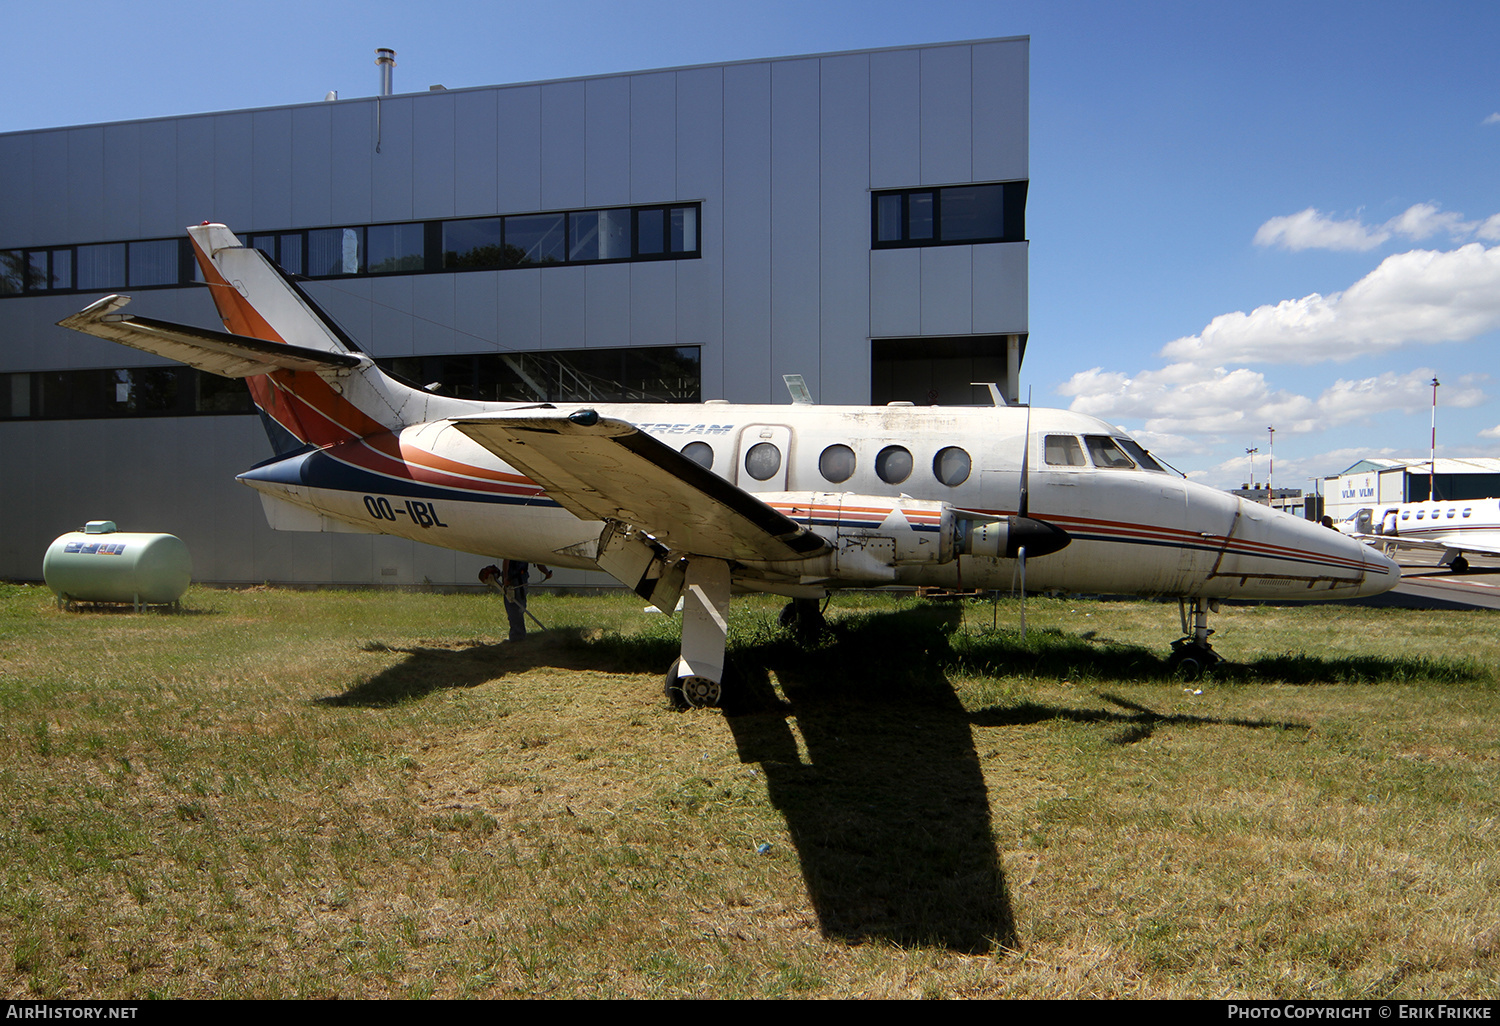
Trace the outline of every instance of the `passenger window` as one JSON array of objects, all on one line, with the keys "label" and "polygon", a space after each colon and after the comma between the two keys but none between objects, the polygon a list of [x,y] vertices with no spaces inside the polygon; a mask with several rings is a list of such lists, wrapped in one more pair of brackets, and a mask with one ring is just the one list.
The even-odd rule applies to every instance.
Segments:
[{"label": "passenger window", "polygon": [[1410,510],[1401,512],[1401,518],[1403,521],[1410,519]]},{"label": "passenger window", "polygon": [[824,449],[819,460],[819,469],[822,476],[828,481],[834,483],[841,483],[848,480],[853,475],[856,465],[855,453],[849,446],[841,444],[833,444]]},{"label": "passenger window", "polygon": [[1419,520],[1424,519],[1425,510],[1417,510],[1417,519]]},{"label": "passenger window", "polygon": [[1464,508],[1462,512],[1462,517],[1467,518],[1471,515],[1472,508]]},{"label": "passenger window", "polygon": [[1044,442],[1044,459],[1047,464],[1057,466],[1086,466],[1081,445],[1075,436],[1067,435],[1047,435]]},{"label": "passenger window", "polygon": [[750,448],[746,454],[745,465],[747,471],[754,480],[763,481],[768,480],[777,474],[781,465],[781,454],[777,446],[769,442],[760,442]]},{"label": "passenger window", "polygon": [[1094,466],[1105,469],[1135,469],[1135,464],[1109,436],[1089,435],[1084,438]]},{"label": "passenger window", "polygon": [[933,473],[939,482],[950,487],[955,487],[963,483],[971,473],[971,457],[964,449],[955,446],[942,449],[936,455],[933,462]]},{"label": "passenger window", "polygon": [[1452,509],[1448,509],[1446,512],[1446,518],[1454,518],[1456,510]]},{"label": "passenger window", "polygon": [[684,456],[703,467],[711,469],[713,464],[714,454],[712,447],[703,441],[694,441],[687,444],[681,451]]},{"label": "passenger window", "polygon": [[903,483],[910,475],[913,468],[913,459],[911,453],[904,446],[894,445],[881,449],[876,458],[876,472],[882,481],[893,485]]}]

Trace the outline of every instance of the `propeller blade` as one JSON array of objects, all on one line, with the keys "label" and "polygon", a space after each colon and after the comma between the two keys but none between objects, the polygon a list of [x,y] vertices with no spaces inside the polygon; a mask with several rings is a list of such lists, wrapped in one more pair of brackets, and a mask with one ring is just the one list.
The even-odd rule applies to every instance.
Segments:
[{"label": "propeller blade", "polygon": [[1026,549],[1023,545],[1018,551],[1018,565],[1021,589],[1020,594],[1020,621],[1021,639],[1025,641],[1027,633],[1026,608],[1026,590],[1025,575]]},{"label": "propeller blade", "polygon": [[1021,468],[1019,504],[1018,514],[1020,518],[1028,518],[1029,506],[1029,453],[1031,408],[1030,407],[1030,396],[1028,392],[1028,402]]}]

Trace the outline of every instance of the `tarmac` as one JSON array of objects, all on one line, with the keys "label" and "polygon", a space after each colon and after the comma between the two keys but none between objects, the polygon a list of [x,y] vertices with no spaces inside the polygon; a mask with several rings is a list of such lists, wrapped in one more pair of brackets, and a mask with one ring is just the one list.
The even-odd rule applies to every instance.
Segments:
[{"label": "tarmac", "polygon": [[1402,583],[1391,591],[1379,596],[1351,601],[1347,604],[1377,607],[1426,609],[1500,609],[1500,558],[1465,554],[1471,568],[1466,573],[1458,574],[1437,565],[1437,553],[1398,552],[1396,559],[1402,565]]}]

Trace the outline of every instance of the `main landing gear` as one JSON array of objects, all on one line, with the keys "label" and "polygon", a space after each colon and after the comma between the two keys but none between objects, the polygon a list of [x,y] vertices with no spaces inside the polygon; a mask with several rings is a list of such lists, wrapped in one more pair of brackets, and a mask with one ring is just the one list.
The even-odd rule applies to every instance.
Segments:
[{"label": "main landing gear", "polygon": [[1207,626],[1208,611],[1218,612],[1218,601],[1195,598],[1192,602],[1192,622],[1190,627],[1186,600],[1178,601],[1184,637],[1172,642],[1173,652],[1169,659],[1169,666],[1186,680],[1196,680],[1205,671],[1222,660],[1209,644],[1209,638],[1214,631]]},{"label": "main landing gear", "polygon": [[727,630],[726,617],[730,601],[731,574],[728,562],[716,559],[696,558],[689,561],[683,582],[682,645],[680,657],[672,663],[666,674],[665,694],[675,708],[716,707],[722,704]]},{"label": "main landing gear", "polygon": [[793,631],[798,641],[804,644],[810,644],[817,641],[827,627],[820,601],[814,598],[797,598],[791,600],[781,611],[778,618],[779,625],[783,628]]}]

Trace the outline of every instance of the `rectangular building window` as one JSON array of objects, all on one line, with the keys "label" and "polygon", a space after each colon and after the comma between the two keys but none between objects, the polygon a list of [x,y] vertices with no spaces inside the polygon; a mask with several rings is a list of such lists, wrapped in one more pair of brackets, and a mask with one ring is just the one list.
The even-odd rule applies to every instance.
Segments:
[{"label": "rectangular building window", "polygon": [[366,231],[368,262],[368,273],[411,272],[425,270],[425,250],[424,245],[425,225],[420,223],[369,226]]},{"label": "rectangular building window", "polygon": [[82,290],[100,290],[126,287],[126,245],[122,243],[105,244],[81,246],[77,247],[77,287]]},{"label": "rectangular building window", "polygon": [[443,222],[442,229],[443,268],[497,268],[505,266],[503,244],[503,227],[501,218],[483,218]]},{"label": "rectangular building window", "polygon": [[564,226],[565,214],[547,214],[510,216],[504,219],[505,247],[508,266],[531,266],[560,263],[565,261]]},{"label": "rectangular building window", "polygon": [[889,191],[874,194],[872,208],[872,246],[880,248],[1025,241],[1025,204],[1027,181]]},{"label": "rectangular building window", "polygon": [[362,241],[363,229],[355,227],[311,230],[307,234],[308,258],[308,274],[315,277],[335,276],[359,274],[364,268],[362,261]]},{"label": "rectangular building window", "polygon": [[128,244],[128,282],[130,287],[176,284],[180,279],[178,260],[180,246],[176,239],[133,242]]}]

